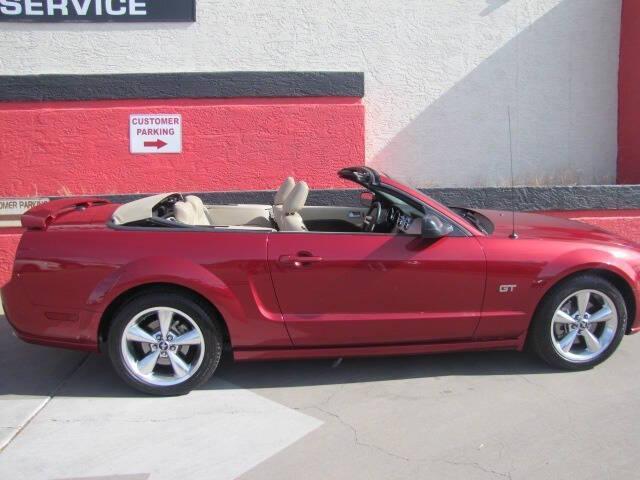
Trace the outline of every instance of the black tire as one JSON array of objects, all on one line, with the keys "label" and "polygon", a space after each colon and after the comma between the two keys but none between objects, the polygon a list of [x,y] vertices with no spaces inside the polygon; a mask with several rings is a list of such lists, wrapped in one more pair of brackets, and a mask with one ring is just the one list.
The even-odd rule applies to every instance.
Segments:
[{"label": "black tire", "polygon": [[[576,371],[589,369],[605,361],[618,347],[626,331],[627,319],[627,308],[623,297],[619,290],[608,280],[593,274],[585,274],[572,277],[560,283],[550,290],[542,300],[533,319],[529,335],[529,343],[531,348],[539,357],[550,365],[557,368]],[[609,346],[596,357],[586,361],[571,361],[561,356],[554,346],[552,336],[552,322],[554,314],[564,300],[579,290],[595,290],[603,293],[608,296],[615,305],[618,316],[618,322],[617,329]]]},{"label": "black tire", "polygon": [[[109,357],[118,375],[130,386],[146,394],[165,396],[183,395],[207,381],[213,374],[218,367],[223,349],[223,336],[217,315],[210,307],[196,297],[170,290],[158,290],[133,297],[118,309],[113,318],[108,333],[107,343]],[[204,353],[201,363],[190,377],[182,382],[174,385],[165,385],[159,386],[143,381],[132,372],[125,360],[121,344],[125,329],[131,320],[141,312],[154,307],[169,307],[185,313],[197,324],[204,340]]]}]

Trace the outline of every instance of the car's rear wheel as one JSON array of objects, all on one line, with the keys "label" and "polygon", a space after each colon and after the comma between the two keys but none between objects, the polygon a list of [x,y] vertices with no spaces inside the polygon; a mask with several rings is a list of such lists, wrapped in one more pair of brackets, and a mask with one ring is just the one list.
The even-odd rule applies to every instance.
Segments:
[{"label": "car's rear wheel", "polygon": [[565,369],[576,370],[588,369],[606,360],[617,348],[625,332],[627,319],[627,311],[624,299],[619,291],[611,282],[598,276],[585,274],[574,277],[562,283],[549,292],[542,302],[533,321],[530,339],[534,350],[544,360],[553,366]]},{"label": "car's rear wheel", "polygon": [[178,395],[186,393],[209,379],[217,367],[222,353],[223,337],[213,311],[197,299],[172,292],[157,292],[134,297],[120,308],[115,315],[108,334],[108,349],[111,360],[118,374],[131,386],[145,393],[159,395]]}]

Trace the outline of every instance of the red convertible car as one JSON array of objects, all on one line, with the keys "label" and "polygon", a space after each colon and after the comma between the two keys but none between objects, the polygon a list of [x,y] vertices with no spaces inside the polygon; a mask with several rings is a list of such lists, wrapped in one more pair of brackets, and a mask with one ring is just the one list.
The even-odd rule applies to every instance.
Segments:
[{"label": "red convertible car", "polygon": [[115,369],[126,382],[144,392],[163,395],[183,394],[207,380],[216,369],[226,345],[236,360],[251,360],[413,354],[450,351],[530,348],[554,367],[576,370],[592,367],[612,355],[624,335],[640,330],[637,316],[640,251],[637,245],[586,224],[530,213],[515,213],[516,236],[512,234],[512,213],[448,207],[367,167],[354,167],[341,170],[338,175],[363,187],[360,206],[307,206],[308,185],[288,177],[278,191],[272,205],[204,205],[200,198],[173,193],[157,195],[119,205],[97,198],[62,199],[33,208],[21,217],[25,230],[17,252],[12,278],[2,291],[5,312],[17,335],[25,341],[68,348],[108,352]]}]

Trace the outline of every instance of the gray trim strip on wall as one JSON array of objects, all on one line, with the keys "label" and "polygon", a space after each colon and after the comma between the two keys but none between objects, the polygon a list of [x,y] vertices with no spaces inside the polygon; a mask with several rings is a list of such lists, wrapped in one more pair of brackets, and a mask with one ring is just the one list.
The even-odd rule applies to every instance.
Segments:
[{"label": "gray trim strip on wall", "polygon": [[[535,211],[540,210],[587,210],[640,209],[640,185],[597,185],[589,186],[515,187],[515,210]],[[420,189],[425,193],[449,206],[462,206],[473,208],[504,209],[508,210],[512,209],[511,192],[510,188],[494,187],[484,188],[438,188]],[[206,203],[214,204],[229,203],[248,203],[271,204],[274,196],[274,191],[236,191],[234,192],[194,192],[194,194],[201,196]],[[307,201],[307,205],[334,205],[357,206],[359,190],[312,190]],[[116,202],[126,202],[146,195],[107,195],[106,198]]]},{"label": "gray trim strip on wall", "polygon": [[640,209],[640,185],[586,185],[584,186],[552,186],[530,187],[514,187],[513,202],[511,189],[506,187],[464,188],[445,188],[423,189],[421,190],[447,205],[468,206],[472,208],[504,209],[509,210],[515,206],[516,210],[534,211],[539,210],[598,210],[621,209]]},{"label": "gray trim strip on wall", "polygon": [[364,96],[364,74],[359,72],[246,72],[124,74],[86,75],[50,75],[0,76],[0,101],[40,101],[130,99],[210,98],[263,97],[353,97],[360,98]]}]

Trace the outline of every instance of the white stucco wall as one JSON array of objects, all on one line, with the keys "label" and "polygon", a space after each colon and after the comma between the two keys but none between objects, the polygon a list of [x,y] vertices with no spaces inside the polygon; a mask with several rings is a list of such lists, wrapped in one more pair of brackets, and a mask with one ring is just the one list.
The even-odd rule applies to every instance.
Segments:
[{"label": "white stucco wall", "polygon": [[0,26],[0,74],[165,72],[178,71],[284,70],[344,70],[365,72],[366,135],[367,163],[418,186],[500,185],[508,181],[508,148],[507,105],[511,107],[516,181],[521,184],[590,183],[614,183],[617,148],[617,75],[621,0],[198,0],[198,21],[194,24],[71,24],[63,25],[5,24]]}]

